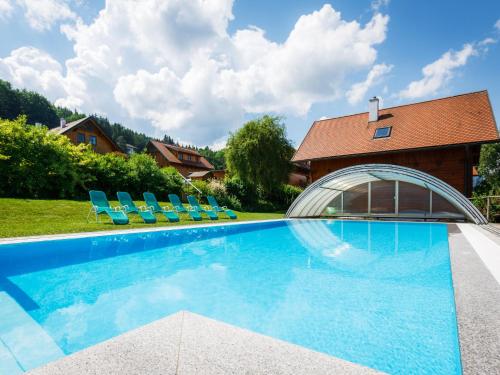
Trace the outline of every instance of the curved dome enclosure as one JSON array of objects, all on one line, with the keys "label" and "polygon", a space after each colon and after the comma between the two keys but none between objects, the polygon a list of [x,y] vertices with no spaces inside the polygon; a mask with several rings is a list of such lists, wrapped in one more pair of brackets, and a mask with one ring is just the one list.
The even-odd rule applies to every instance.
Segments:
[{"label": "curved dome enclosure", "polygon": [[286,213],[286,217],[318,217],[322,216],[333,217],[337,216],[414,218],[419,219],[441,219],[466,220],[479,224],[487,224],[486,220],[476,207],[464,196],[451,186],[439,179],[426,173],[413,169],[396,165],[382,164],[365,164],[346,168],[328,174],[307,187],[292,204]]}]

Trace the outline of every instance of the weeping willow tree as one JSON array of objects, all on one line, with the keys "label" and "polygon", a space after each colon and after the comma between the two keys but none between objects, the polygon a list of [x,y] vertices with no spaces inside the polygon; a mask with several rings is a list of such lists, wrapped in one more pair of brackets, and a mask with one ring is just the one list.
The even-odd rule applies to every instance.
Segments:
[{"label": "weeping willow tree", "polygon": [[286,181],[291,170],[292,166],[290,161],[294,153],[294,149],[290,141],[286,136],[286,130],[281,118],[267,115],[248,122],[235,133],[230,135],[225,154],[227,166],[230,175],[239,177],[244,182],[261,187],[265,192],[270,192],[279,187]]}]

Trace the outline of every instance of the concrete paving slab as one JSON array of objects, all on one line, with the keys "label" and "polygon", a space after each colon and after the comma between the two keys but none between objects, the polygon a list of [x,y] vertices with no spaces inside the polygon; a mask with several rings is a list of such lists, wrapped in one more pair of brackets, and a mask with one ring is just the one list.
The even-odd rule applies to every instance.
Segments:
[{"label": "concrete paving slab", "polygon": [[[500,374],[500,286],[466,238],[457,225],[449,225],[449,241],[454,290],[461,351],[463,374]],[[475,247],[481,244],[474,244]]]},{"label": "concrete paving slab", "polygon": [[308,374],[381,374],[376,371],[362,366],[269,337],[258,334],[198,315],[183,311],[114,338],[29,372],[29,374],[40,375],[106,374],[110,375],[161,374],[202,374],[206,375],[247,374]]},{"label": "concrete paving slab", "polygon": [[162,375],[175,374],[182,326],[183,313],[180,312],[118,336],[79,352],[73,354],[29,372],[29,374],[44,375],[74,375],[78,374],[135,375],[143,374],[154,375]]},{"label": "concrete paving slab", "polygon": [[298,375],[320,374],[380,374],[381,372],[321,353],[315,352],[305,348],[217,321],[185,311],[183,330],[179,356],[178,375],[191,374],[292,374]]}]

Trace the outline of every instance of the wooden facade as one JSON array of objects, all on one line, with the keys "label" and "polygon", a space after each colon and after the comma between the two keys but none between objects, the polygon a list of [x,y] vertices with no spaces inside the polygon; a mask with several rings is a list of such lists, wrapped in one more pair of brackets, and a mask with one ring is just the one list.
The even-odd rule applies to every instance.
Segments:
[{"label": "wooden facade", "polygon": [[70,139],[72,143],[77,144],[83,143],[91,145],[95,152],[102,154],[111,153],[123,153],[123,151],[109,138],[95,121],[90,117],[82,119],[50,130],[59,134],[64,135]]},{"label": "wooden facade", "polygon": [[376,163],[379,164],[391,164],[398,165],[415,169],[425,172],[444,181],[466,196],[470,196],[472,192],[473,167],[477,165],[479,160],[480,145],[468,145],[464,146],[459,146],[421,150],[409,150],[397,152],[383,153],[363,155],[358,155],[351,157],[343,157],[314,160],[311,161],[311,177],[313,182],[329,173],[344,168],[356,165]]}]

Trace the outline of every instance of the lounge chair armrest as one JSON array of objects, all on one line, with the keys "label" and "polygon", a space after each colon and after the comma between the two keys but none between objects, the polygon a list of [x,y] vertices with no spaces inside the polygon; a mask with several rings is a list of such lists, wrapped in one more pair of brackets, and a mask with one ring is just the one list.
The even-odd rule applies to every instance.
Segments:
[{"label": "lounge chair armrest", "polygon": [[165,211],[174,211],[172,209],[166,206],[165,206],[161,208]]}]

